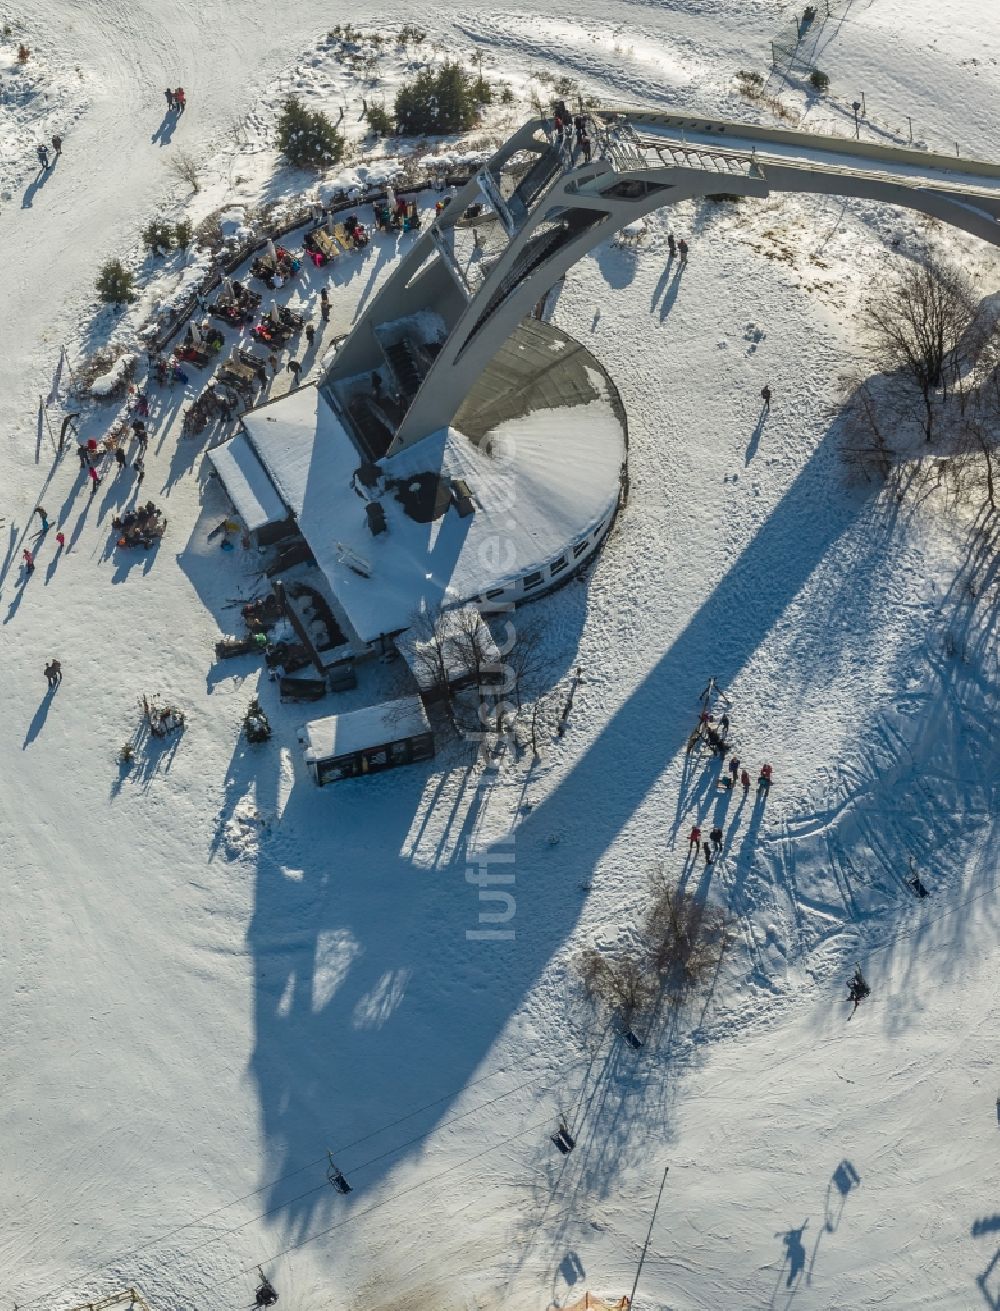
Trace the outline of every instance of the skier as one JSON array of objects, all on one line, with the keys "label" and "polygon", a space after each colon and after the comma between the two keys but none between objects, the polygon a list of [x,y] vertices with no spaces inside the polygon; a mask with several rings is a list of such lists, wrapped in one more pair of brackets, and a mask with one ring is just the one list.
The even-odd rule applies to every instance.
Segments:
[{"label": "skier", "polygon": [[43,507],[37,506],[35,512],[40,518],[42,527],[41,530],[43,535],[47,532],[50,525],[47,514]]},{"label": "skier", "polygon": [[741,761],[735,754],[730,760],[728,768],[734,784],[740,770]]},{"label": "skier", "polygon": [[308,346],[312,346],[315,336],[315,328],[312,324],[308,324],[305,329],[305,334]]},{"label": "skier", "polygon": [[186,99],[183,87],[177,87],[174,92],[174,104],[178,114],[182,114],[186,107]]},{"label": "skier", "polygon": [[288,362],[287,369],[292,373],[294,380],[293,386],[297,387],[299,384],[301,369],[301,364],[296,360],[293,359]]},{"label": "skier", "polygon": [[164,92],[168,107],[168,112],[174,112],[177,108],[174,91],[171,88],[167,88]]},{"label": "skier", "polygon": [[717,826],[710,831],[710,839],[712,844],[713,850],[717,852],[721,848],[723,840],[723,830]]},{"label": "skier", "polygon": [[701,841],[701,831],[699,826],[693,826],[690,832],[689,839],[689,853],[692,848],[697,850]]},{"label": "skier", "polygon": [[744,799],[747,797],[751,784],[750,774],[744,769],[741,773],[740,780],[743,790]]},{"label": "skier", "polygon": [[53,659],[50,664],[45,667],[44,672],[50,689],[55,688],[61,680],[62,676],[60,663],[57,659]]},{"label": "skier", "polygon": [[688,243],[682,238],[678,243],[678,248],[680,256],[680,266],[686,266],[688,258]]},{"label": "skier", "polygon": [[35,566],[33,553],[29,549],[25,548],[22,553],[25,572],[29,577],[34,571]]},{"label": "skier", "polygon": [[759,800],[762,797],[766,798],[769,793],[772,780],[772,766],[769,764],[763,764],[757,782],[757,796]]},{"label": "skier", "polygon": [[62,145],[62,137],[58,134],[54,134],[51,138],[51,144],[57,157],[61,155]]},{"label": "skier", "polygon": [[769,384],[765,384],[760,394],[764,403],[764,409],[769,412],[772,394]]},{"label": "skier", "polygon": [[676,241],[673,233],[669,232],[667,237],[667,241],[669,253],[669,260],[673,260],[676,255]]},{"label": "skier", "polygon": [[42,169],[47,169],[49,166],[49,156],[47,147],[43,144],[39,144],[36,148],[36,153]]}]

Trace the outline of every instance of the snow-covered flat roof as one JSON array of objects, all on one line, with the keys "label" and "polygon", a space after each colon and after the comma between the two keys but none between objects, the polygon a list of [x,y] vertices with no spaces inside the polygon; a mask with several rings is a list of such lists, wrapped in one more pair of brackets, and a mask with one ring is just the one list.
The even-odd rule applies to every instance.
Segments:
[{"label": "snow-covered flat roof", "polygon": [[[380,497],[388,530],[374,537],[368,527],[364,501],[351,482],[363,460],[338,418],[315,386],[301,387],[283,399],[244,416],[243,422],[273,481],[298,520],[301,531],[361,640],[367,641],[408,628],[416,616],[469,600],[490,589],[508,584],[555,559],[605,518],[618,502],[620,470],[625,456],[624,433],[606,395],[604,380],[595,369],[592,380],[599,399],[567,408],[541,411],[500,424],[479,447],[455,430],[442,430],[378,464],[388,480],[402,480],[428,472],[467,482],[477,510],[462,518],[453,505],[433,523],[415,522],[390,490]],[[366,578],[344,563],[348,557],[365,566]]]},{"label": "snow-covered flat roof", "polygon": [[256,530],[268,524],[277,523],[288,518],[288,511],[244,434],[239,435],[210,451],[209,458],[218,473],[237,512],[249,530]]},{"label": "snow-covered flat roof", "polygon": [[313,762],[347,755],[430,732],[430,724],[419,696],[411,696],[307,722],[300,731],[306,762]]}]

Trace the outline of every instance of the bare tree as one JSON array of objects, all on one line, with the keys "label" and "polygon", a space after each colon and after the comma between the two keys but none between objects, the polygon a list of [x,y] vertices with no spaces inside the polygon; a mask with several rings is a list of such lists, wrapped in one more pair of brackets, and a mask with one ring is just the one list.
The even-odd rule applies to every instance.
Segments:
[{"label": "bare tree", "polygon": [[715,971],[725,949],[728,936],[725,912],[681,889],[676,881],[668,878],[661,866],[653,876],[651,882],[652,899],[647,916],[645,928],[654,967],[661,979],[679,991],[704,981]]},{"label": "bare tree", "polygon": [[444,707],[454,730],[459,730],[454,701],[454,681],[455,661],[453,649],[453,637],[450,612],[437,611],[430,613],[420,613],[413,618],[409,630],[412,640],[414,671],[423,696],[430,701],[439,701]]},{"label": "bare tree", "polygon": [[939,392],[946,401],[949,382],[953,381],[964,341],[974,337],[978,309],[971,282],[964,272],[929,256],[924,262],[912,263],[890,282],[884,284],[863,306],[863,326],[878,365],[884,372],[899,372],[908,377],[919,391],[924,406],[923,424],[927,442],[932,440],[934,428],[934,402]]},{"label": "bare tree", "polygon": [[[996,425],[989,427],[977,418],[969,418],[964,425],[965,443],[966,450],[974,457],[980,457],[986,496],[986,503],[994,514],[997,510],[996,491],[996,475],[994,463],[997,457]],[[974,462],[979,467],[979,459]]]},{"label": "bare tree", "polygon": [[872,382],[859,369],[843,377],[842,381],[845,398],[843,412],[846,422],[844,432],[843,458],[849,466],[858,470],[867,481],[877,478],[885,483],[892,472],[894,452],[885,435],[879,404],[872,389]]},{"label": "bare tree", "polygon": [[616,956],[606,954],[594,947],[584,951],[578,959],[577,968],[589,998],[617,1013],[625,1027],[630,1027],[634,1018],[651,1004],[656,994],[656,982],[648,957],[634,952],[626,952]]},{"label": "bare tree", "polygon": [[201,190],[198,178],[200,167],[194,155],[183,149],[179,149],[171,153],[168,165],[169,171],[177,178],[191,186],[193,192],[197,194]]},{"label": "bare tree", "polygon": [[488,729],[495,718],[495,732],[502,733],[502,717],[508,707],[493,694],[502,669],[498,668],[497,648],[492,633],[478,609],[470,605],[451,612],[452,617],[453,649],[460,668],[466,673],[478,692],[480,723]]}]

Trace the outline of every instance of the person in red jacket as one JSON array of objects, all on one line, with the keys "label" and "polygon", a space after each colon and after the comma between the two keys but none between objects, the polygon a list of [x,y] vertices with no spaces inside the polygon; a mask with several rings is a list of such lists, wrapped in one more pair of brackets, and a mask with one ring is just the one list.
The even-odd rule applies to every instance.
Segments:
[{"label": "person in red jacket", "polygon": [[186,99],[183,87],[177,87],[174,92],[174,100],[176,109],[179,114],[183,113],[186,107]]},{"label": "person in red jacket", "polygon": [[748,772],[744,769],[741,774],[740,778],[741,786],[742,784],[744,799],[747,795],[751,785],[751,780]]},{"label": "person in red jacket", "polygon": [[693,826],[689,836],[689,852],[691,849],[698,850],[701,839],[701,831],[699,826]]}]

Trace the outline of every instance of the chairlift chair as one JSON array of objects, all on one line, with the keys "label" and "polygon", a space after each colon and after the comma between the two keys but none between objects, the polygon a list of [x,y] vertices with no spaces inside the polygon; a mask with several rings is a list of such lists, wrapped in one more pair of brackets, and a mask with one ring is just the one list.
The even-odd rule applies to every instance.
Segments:
[{"label": "chairlift chair", "polygon": [[261,1281],[255,1292],[255,1304],[257,1308],[273,1306],[278,1300],[278,1294],[273,1285],[263,1273],[262,1268],[258,1265],[258,1271]]}]

